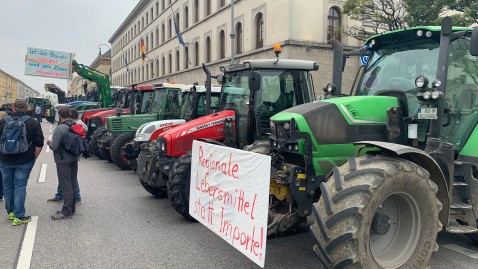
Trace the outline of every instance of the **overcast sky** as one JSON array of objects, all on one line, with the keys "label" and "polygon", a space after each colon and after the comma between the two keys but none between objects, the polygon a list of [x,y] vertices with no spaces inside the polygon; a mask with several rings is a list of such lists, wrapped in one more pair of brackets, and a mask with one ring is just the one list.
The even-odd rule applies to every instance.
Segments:
[{"label": "overcast sky", "polygon": [[[105,43],[110,46],[108,41],[121,24],[139,2],[139,0],[82,0],[78,1],[70,0],[15,0],[11,1],[3,1],[0,5],[0,69],[15,77],[42,94],[45,94],[44,83],[54,83],[66,92],[67,80],[24,75],[25,71],[25,56],[29,47],[75,53],[75,59],[80,63],[89,66],[98,55],[98,45]],[[101,46],[103,54],[109,49],[105,46]]]}]

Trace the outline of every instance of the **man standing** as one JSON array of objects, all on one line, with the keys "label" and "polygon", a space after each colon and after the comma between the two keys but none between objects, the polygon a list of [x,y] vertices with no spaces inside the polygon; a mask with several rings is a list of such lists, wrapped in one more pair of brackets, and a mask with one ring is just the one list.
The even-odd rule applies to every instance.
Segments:
[{"label": "man standing", "polygon": [[41,122],[42,122],[42,109],[40,105],[37,105],[35,109],[35,115],[38,121]]},{"label": "man standing", "polygon": [[[28,106],[26,100],[16,100],[13,106],[13,112],[10,116],[12,120],[20,119],[26,116],[24,122],[26,134],[26,138],[28,143],[28,148],[25,152],[13,154],[5,154],[0,152],[0,169],[2,174],[4,191],[5,207],[8,215],[8,219],[13,221],[11,225],[15,226],[24,224],[31,221],[31,216],[25,216],[26,185],[35,161],[41,152],[44,142],[44,136],[39,122],[28,117],[27,112]],[[2,135],[7,123],[6,117],[0,121],[0,132]]]},{"label": "man standing", "polygon": [[77,171],[78,173],[78,162],[79,156],[76,156],[69,153],[62,147],[62,142],[63,138],[67,132],[70,132],[70,126],[74,124],[71,119],[69,107],[65,106],[60,108],[58,111],[59,119],[59,124],[55,129],[51,140],[48,140],[47,143],[52,151],[54,152],[54,159],[56,164],[59,183],[60,188],[63,194],[63,201],[64,201],[62,209],[51,216],[51,220],[58,220],[71,218],[74,213],[75,215],[76,206],[75,199],[78,188]]}]

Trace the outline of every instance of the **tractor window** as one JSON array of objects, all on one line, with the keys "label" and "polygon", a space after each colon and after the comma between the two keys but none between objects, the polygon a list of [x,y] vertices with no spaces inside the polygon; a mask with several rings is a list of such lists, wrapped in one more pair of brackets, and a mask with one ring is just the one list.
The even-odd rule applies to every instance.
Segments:
[{"label": "tractor window", "polygon": [[[165,101],[167,97],[166,90],[163,88],[159,89],[156,89],[154,92],[154,96],[150,96],[151,100],[149,103],[149,107],[148,112],[154,113],[158,113],[159,112],[163,109]],[[148,105],[148,103],[145,104]]]},{"label": "tractor window", "polygon": [[141,92],[141,94],[138,94],[136,98],[136,104],[138,109],[136,110],[137,114],[142,114],[147,113],[146,110],[150,111],[151,104],[153,96],[153,92],[152,91],[148,91],[146,92]]},{"label": "tractor window", "polygon": [[445,105],[447,109],[445,113],[442,126],[441,137],[443,140],[452,144],[456,150],[460,150],[464,145],[471,134],[471,132],[478,121],[478,57],[469,55],[470,40],[469,36],[452,41],[450,50],[447,83],[447,88],[445,100]]},{"label": "tractor window", "polygon": [[180,117],[186,120],[190,120],[192,115],[194,94],[185,94],[187,95],[183,96],[183,103],[181,106],[181,108]]},{"label": "tractor window", "polygon": [[220,110],[226,110],[231,109],[235,110],[240,115],[245,116],[247,115],[246,104],[248,104],[250,92],[248,86],[248,82],[250,71],[248,70],[246,71],[242,71],[236,72],[226,73],[224,79],[224,88],[223,93],[221,99]]},{"label": "tractor window", "polygon": [[168,90],[167,99],[165,107],[165,114],[169,117],[179,117],[180,113],[182,97],[180,92],[178,91],[180,90],[170,90],[172,89]]}]

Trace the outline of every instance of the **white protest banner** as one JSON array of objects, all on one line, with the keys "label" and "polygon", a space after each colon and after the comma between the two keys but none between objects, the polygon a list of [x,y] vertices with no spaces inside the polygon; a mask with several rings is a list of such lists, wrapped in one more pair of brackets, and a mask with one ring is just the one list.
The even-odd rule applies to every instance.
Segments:
[{"label": "white protest banner", "polygon": [[268,156],[226,147],[214,145],[194,140],[192,151],[192,160],[190,194],[189,214],[195,218],[261,267],[264,267],[266,246],[269,189],[271,158]]},{"label": "white protest banner", "polygon": [[64,79],[69,79],[71,76],[71,62],[73,57],[72,53],[63,52],[44,49],[33,48],[27,47],[27,54],[25,58],[25,75],[48,77]]}]

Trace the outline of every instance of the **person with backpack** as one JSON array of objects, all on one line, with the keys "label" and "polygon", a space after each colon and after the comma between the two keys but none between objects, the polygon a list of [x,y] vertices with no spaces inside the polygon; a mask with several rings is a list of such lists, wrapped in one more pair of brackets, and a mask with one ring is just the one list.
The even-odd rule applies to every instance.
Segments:
[{"label": "person with backpack", "polygon": [[[86,126],[82,121],[78,119],[79,115],[78,111],[74,108],[70,108],[70,116],[72,121],[77,125],[79,124],[84,129],[75,132],[81,133],[82,138],[85,138],[86,136],[87,127]],[[58,185],[57,190],[57,192],[53,198],[47,200],[47,202],[58,202],[63,201],[63,196],[62,191],[60,187],[60,185]],[[81,204],[81,197],[80,192],[79,185],[78,183],[78,187],[76,190],[75,203],[77,204]],[[76,126],[72,128],[78,128]]]},{"label": "person with backpack", "polygon": [[[3,193],[4,195],[3,188],[3,182],[1,172],[0,173],[0,202],[4,201],[3,200]],[[4,111],[0,111],[0,120],[4,118],[2,117],[9,115]]]},{"label": "person with backpack", "polygon": [[77,196],[78,184],[77,176],[78,168],[78,159],[84,149],[80,149],[78,143],[82,141],[80,136],[73,133],[72,126],[76,125],[71,119],[70,109],[65,106],[58,109],[59,123],[55,129],[51,140],[48,140],[47,143],[54,154],[54,159],[56,164],[59,183],[59,185],[63,195],[63,204],[62,209],[51,216],[52,220],[70,219],[75,213],[76,209],[75,197]]},{"label": "person with backpack", "polygon": [[8,215],[7,218],[12,221],[13,226],[25,224],[31,221],[31,216],[25,216],[25,210],[26,188],[31,171],[36,160],[41,152],[44,142],[44,136],[39,122],[27,114],[28,105],[26,101],[20,99],[15,101],[12,114],[3,118],[0,122],[0,170],[2,175],[5,201],[5,207]]}]

